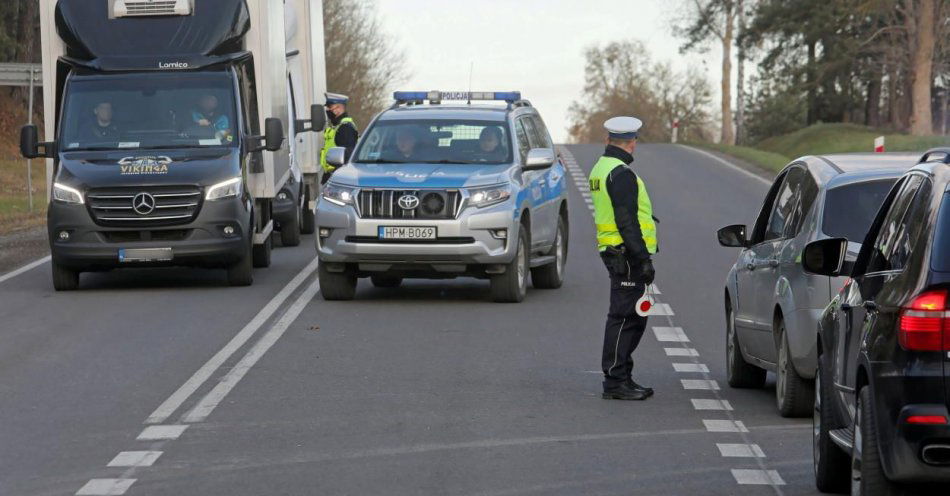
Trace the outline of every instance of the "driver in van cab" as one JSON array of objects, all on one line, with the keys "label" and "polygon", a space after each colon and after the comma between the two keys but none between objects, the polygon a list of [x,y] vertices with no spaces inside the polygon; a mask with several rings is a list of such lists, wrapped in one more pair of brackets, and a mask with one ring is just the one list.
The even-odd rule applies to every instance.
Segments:
[{"label": "driver in van cab", "polygon": [[210,127],[214,129],[215,137],[224,140],[230,136],[230,123],[227,115],[218,112],[218,101],[217,97],[211,94],[206,94],[201,97],[198,103],[198,108],[193,111],[192,115],[193,123],[200,127]]},{"label": "driver in van cab", "polygon": [[107,101],[101,101],[92,109],[96,119],[88,125],[85,133],[90,140],[117,140],[120,134],[119,130],[113,121],[113,110],[112,103]]}]

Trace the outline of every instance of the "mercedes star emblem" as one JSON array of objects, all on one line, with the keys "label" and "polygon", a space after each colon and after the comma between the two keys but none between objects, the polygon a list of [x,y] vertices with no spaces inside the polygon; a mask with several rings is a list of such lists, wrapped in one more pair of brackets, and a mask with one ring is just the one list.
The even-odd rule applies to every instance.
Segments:
[{"label": "mercedes star emblem", "polygon": [[419,198],[414,195],[409,194],[401,196],[398,200],[398,204],[402,209],[407,210],[414,210],[419,206],[420,202]]},{"label": "mercedes star emblem", "polygon": [[140,215],[147,215],[153,212],[156,206],[156,202],[153,196],[148,193],[142,192],[135,195],[132,201],[133,210]]}]

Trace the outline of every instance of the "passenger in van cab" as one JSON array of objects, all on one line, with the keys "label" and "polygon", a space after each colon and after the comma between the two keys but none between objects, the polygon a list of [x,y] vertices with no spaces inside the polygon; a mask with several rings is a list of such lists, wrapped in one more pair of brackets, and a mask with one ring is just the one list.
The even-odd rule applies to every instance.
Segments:
[{"label": "passenger in van cab", "polygon": [[217,97],[211,94],[206,94],[201,97],[198,103],[198,108],[193,111],[192,115],[193,123],[200,127],[209,127],[213,128],[215,137],[224,140],[231,134],[230,123],[227,115],[218,112],[218,101]]},{"label": "passenger in van cab", "polygon": [[114,141],[118,139],[120,134],[119,130],[113,121],[113,108],[111,102],[105,101],[101,101],[94,107],[93,112],[96,119],[87,126],[85,134],[87,139],[94,141]]}]

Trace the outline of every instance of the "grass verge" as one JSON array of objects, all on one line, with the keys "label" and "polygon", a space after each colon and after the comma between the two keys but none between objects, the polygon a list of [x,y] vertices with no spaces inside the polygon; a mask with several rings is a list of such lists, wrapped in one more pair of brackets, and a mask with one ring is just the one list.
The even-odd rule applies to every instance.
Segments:
[{"label": "grass verge", "polygon": [[27,228],[39,226],[45,224],[46,208],[45,177],[45,160],[34,160],[32,166],[33,198],[33,209],[31,213],[29,205],[29,191],[27,187],[27,166],[25,160],[5,159],[0,159],[0,235]]},{"label": "grass verge", "polygon": [[767,139],[757,144],[755,148],[793,158],[809,155],[856,152],[873,152],[875,137],[885,135],[885,151],[923,152],[929,148],[950,145],[950,136],[917,136],[893,133],[858,125],[837,123],[835,124],[816,124],[792,133]]}]

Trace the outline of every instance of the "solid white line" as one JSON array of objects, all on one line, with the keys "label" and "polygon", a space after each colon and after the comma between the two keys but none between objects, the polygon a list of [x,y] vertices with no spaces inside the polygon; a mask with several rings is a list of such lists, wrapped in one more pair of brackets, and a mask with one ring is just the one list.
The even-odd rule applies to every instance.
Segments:
[{"label": "solid white line", "polygon": [[184,422],[192,423],[204,421],[220,403],[258,361],[277,341],[286,331],[319,291],[319,280],[314,280],[310,285],[287,310],[281,318],[273,325],[235,366],[229,371],[225,377],[184,416]]},{"label": "solid white line", "polygon": [[722,457],[756,458],[763,458],[766,456],[758,444],[726,443],[717,443],[717,447],[719,450]]},{"label": "solid white line", "polygon": [[222,348],[198,370],[168,398],[146,419],[145,423],[152,424],[162,423],[173,413],[204,383],[208,380],[217,369],[246,343],[257,331],[316,269],[319,261],[315,259],[303,269],[279,292],[259,312],[251,321]]},{"label": "solid white line", "polygon": [[48,262],[51,260],[51,256],[47,256],[42,258],[12,271],[6,274],[0,276],[0,283],[4,282]]},{"label": "solid white line", "polygon": [[676,372],[687,372],[708,373],[709,371],[708,367],[704,364],[690,363],[672,363],[673,367]]},{"label": "solid white line", "polygon": [[707,151],[686,145],[678,145],[682,147],[693,151],[699,153],[749,177],[761,182],[767,185],[771,185],[771,181],[768,180],[741,167],[719,157]]},{"label": "solid white line", "polygon": [[178,439],[181,435],[188,427],[187,425],[155,425],[146,427],[137,437],[136,439],[140,441],[173,440]]},{"label": "solid white line", "polygon": [[114,496],[123,495],[132,485],[137,479],[91,479],[75,494],[78,496]]},{"label": "solid white line", "polygon": [[708,432],[718,432],[741,433],[748,433],[749,431],[742,421],[724,420],[718,420],[704,419],[703,423]]},{"label": "solid white line", "polygon": [[694,356],[699,356],[698,350],[691,348],[663,348],[667,356],[675,356],[679,357],[683,356],[687,357]]},{"label": "solid white line", "polygon": [[720,390],[720,386],[718,385],[717,381],[713,380],[699,379],[701,380],[691,379],[682,379],[681,381],[682,387],[686,390]]},{"label": "solid white line", "polygon": [[745,469],[732,469],[731,471],[738,484],[745,485],[785,485],[785,481],[781,477],[777,471],[773,470]]},{"label": "solid white line", "polygon": [[682,328],[678,327],[653,327],[652,329],[656,337],[657,341],[664,342],[689,342],[690,340],[684,332]]},{"label": "solid white line", "polygon": [[156,460],[162,455],[163,451],[124,451],[117,454],[107,465],[109,467],[144,467],[153,465]]},{"label": "solid white line", "polygon": [[728,400],[704,399],[691,399],[691,401],[695,410],[719,410],[732,411],[733,408]]}]

